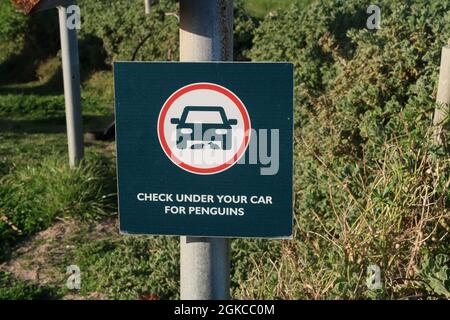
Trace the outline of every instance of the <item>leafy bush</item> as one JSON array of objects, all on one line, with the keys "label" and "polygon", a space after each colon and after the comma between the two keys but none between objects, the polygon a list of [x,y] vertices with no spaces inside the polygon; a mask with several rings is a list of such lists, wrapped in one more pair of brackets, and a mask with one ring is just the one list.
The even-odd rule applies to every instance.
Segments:
[{"label": "leafy bush", "polygon": [[[268,256],[268,262],[255,269],[261,262],[248,263],[248,270],[274,267],[277,279],[267,291],[274,292],[281,286],[287,289],[279,291],[281,297],[326,298],[392,298],[408,296],[426,297],[429,292],[429,279],[418,271],[424,260],[424,251],[433,260],[439,253],[449,257],[450,247],[450,162],[444,146],[433,145],[430,134],[441,48],[450,32],[450,4],[442,1],[379,1],[382,14],[381,29],[373,31],[365,29],[367,1],[323,1],[315,2],[303,11],[293,8],[276,16],[266,18],[255,32],[254,44],[249,55],[253,60],[274,61],[291,61],[295,64],[296,96],[295,170],[296,220],[295,243],[280,246],[287,253],[278,260]],[[384,290],[371,291],[365,285],[366,269],[371,263],[380,266],[383,273]],[[263,297],[260,293],[248,291],[247,297]],[[443,296],[442,290],[431,295]],[[448,281],[442,283],[449,290]]]},{"label": "leafy bush", "polygon": [[235,1],[234,18],[234,61],[241,61],[250,60],[247,56],[248,52],[251,48],[254,34],[253,35],[254,31],[259,23],[257,19],[251,16],[245,11],[244,6],[244,2],[241,0],[237,0],[239,1]]},{"label": "leafy bush", "polygon": [[[148,60],[165,61],[178,60],[179,56],[178,43],[179,25],[178,20],[173,14],[178,15],[178,1],[172,0],[163,0],[153,5],[150,15],[145,15],[143,2],[139,0],[127,1],[123,0],[111,2],[106,0],[96,1],[81,0],[77,2],[81,9],[82,27],[79,33],[80,66],[84,70],[96,70],[105,68],[104,62],[110,63],[115,60]],[[28,17],[15,11],[7,0],[0,0],[5,2],[5,19],[0,19],[4,28],[0,28],[0,39],[9,44],[16,43],[20,51],[22,41],[25,45],[25,51],[32,51],[32,55],[27,54],[27,60],[43,59],[49,55],[55,54],[59,49],[58,25],[55,12],[44,12]],[[258,22],[246,12],[242,1],[237,1],[235,12],[235,59],[240,60],[248,60],[245,54],[251,46],[253,30]],[[14,70],[17,75],[17,59],[13,59],[6,70]],[[27,70],[19,70],[22,74]],[[30,69],[36,69],[36,64]]]},{"label": "leafy bush", "polygon": [[12,46],[15,49],[21,49],[22,45],[32,50],[34,55],[49,56],[47,55],[55,54],[59,46],[59,34],[57,14],[53,10],[41,12],[31,16],[27,16],[14,7],[10,0],[0,0],[0,44]]},{"label": "leafy bush", "polygon": [[110,62],[114,60],[178,60],[178,23],[176,18],[171,16],[166,17],[164,13],[177,12],[177,2],[172,0],[163,0],[153,6],[150,15],[145,15],[143,2],[139,0],[123,1],[124,0],[111,2],[106,0],[96,1],[80,0],[79,4],[82,12],[82,27],[80,34],[82,39],[90,35],[94,35],[102,40]]},{"label": "leafy bush", "polygon": [[[123,1],[116,1],[112,4],[106,0],[100,1],[78,1],[82,11],[82,28],[80,33],[82,41],[87,37],[94,36],[103,41],[103,45],[108,55],[108,61],[120,60],[175,61],[179,59],[179,41],[178,37],[179,31],[178,19],[171,14],[178,14],[178,1],[170,0],[160,1],[152,7],[150,16],[144,13],[144,6],[141,0]],[[252,33],[257,24],[256,20],[245,11],[242,1],[237,1],[235,8],[235,60],[247,60],[245,55],[252,43]]]},{"label": "leafy bush", "polygon": [[426,289],[429,293],[438,297],[445,297],[446,299],[450,299],[450,259],[448,254],[438,254],[434,256],[429,256],[426,252],[424,255],[419,273],[420,279],[426,283]]},{"label": "leafy bush", "polygon": [[0,45],[3,50],[5,50],[7,45],[13,46],[18,40],[19,44],[26,30],[26,17],[22,14],[16,11],[9,0],[0,0]]}]

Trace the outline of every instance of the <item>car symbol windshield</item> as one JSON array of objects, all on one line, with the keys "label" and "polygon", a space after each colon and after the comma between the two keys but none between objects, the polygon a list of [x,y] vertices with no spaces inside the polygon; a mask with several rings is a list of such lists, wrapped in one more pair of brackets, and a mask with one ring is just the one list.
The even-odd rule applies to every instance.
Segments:
[{"label": "car symbol windshield", "polygon": [[213,124],[223,124],[223,120],[220,112],[218,111],[212,111],[208,110],[200,111],[191,111],[193,110],[189,111],[186,118],[185,123],[194,124],[192,123]]}]

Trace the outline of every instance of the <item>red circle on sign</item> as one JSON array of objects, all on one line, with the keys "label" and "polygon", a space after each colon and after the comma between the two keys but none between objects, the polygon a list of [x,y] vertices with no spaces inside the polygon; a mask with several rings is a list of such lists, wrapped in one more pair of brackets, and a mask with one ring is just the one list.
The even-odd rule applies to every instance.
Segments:
[{"label": "red circle on sign", "polygon": [[[244,153],[248,146],[250,138],[250,121],[248,113],[242,101],[232,92],[224,87],[210,83],[194,83],[181,88],[171,95],[164,104],[159,115],[157,128],[159,140],[162,147],[167,156],[177,165],[187,171],[198,174],[213,174],[221,172],[229,168],[237,162]],[[230,99],[238,109],[242,116],[244,124],[244,138],[242,143],[235,154],[232,159],[218,166],[209,168],[199,168],[186,163],[177,158],[172,152],[166,140],[164,133],[164,125],[167,113],[174,102],[181,96],[191,91],[199,90],[202,89],[211,90],[221,93]]]}]

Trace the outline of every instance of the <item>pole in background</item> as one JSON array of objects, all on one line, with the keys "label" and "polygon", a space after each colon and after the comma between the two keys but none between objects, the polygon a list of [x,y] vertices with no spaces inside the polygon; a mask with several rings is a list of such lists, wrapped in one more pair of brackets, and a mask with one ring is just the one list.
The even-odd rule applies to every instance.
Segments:
[{"label": "pole in background", "polygon": [[[180,0],[180,61],[233,61],[233,0]],[[230,240],[221,238],[185,237],[180,237],[181,299],[186,300],[196,300],[229,299],[230,283]]]},{"label": "pole in background", "polygon": [[436,100],[437,104],[434,114],[433,123],[436,127],[434,134],[434,138],[437,143],[442,144],[442,136],[443,122],[448,116],[449,109],[450,103],[450,39],[449,44],[442,48],[440,69],[438,89],[437,96]]},{"label": "pole in background", "polygon": [[68,141],[69,160],[71,168],[76,166],[83,157],[84,153],[83,146],[83,137],[80,88],[79,58],[78,53],[78,47],[76,29],[67,27],[67,8],[75,2],[64,5],[58,6],[61,48],[63,75],[65,101],[66,115],[66,121]]},{"label": "pole in background", "polygon": [[151,0],[144,0],[145,8],[145,14],[150,14]]}]

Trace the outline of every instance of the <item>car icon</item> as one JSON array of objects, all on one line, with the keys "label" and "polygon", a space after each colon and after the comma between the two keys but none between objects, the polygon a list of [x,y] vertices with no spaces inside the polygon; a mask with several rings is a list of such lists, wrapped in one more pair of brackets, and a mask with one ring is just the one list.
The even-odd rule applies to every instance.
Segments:
[{"label": "car icon", "polygon": [[208,146],[213,149],[218,149],[218,142],[223,150],[229,150],[232,146],[232,126],[237,124],[237,119],[228,119],[223,107],[217,106],[185,106],[180,118],[171,118],[171,123],[176,125],[176,144],[178,149],[186,149],[189,141],[196,142],[200,142],[191,146],[192,149],[202,149]]}]

